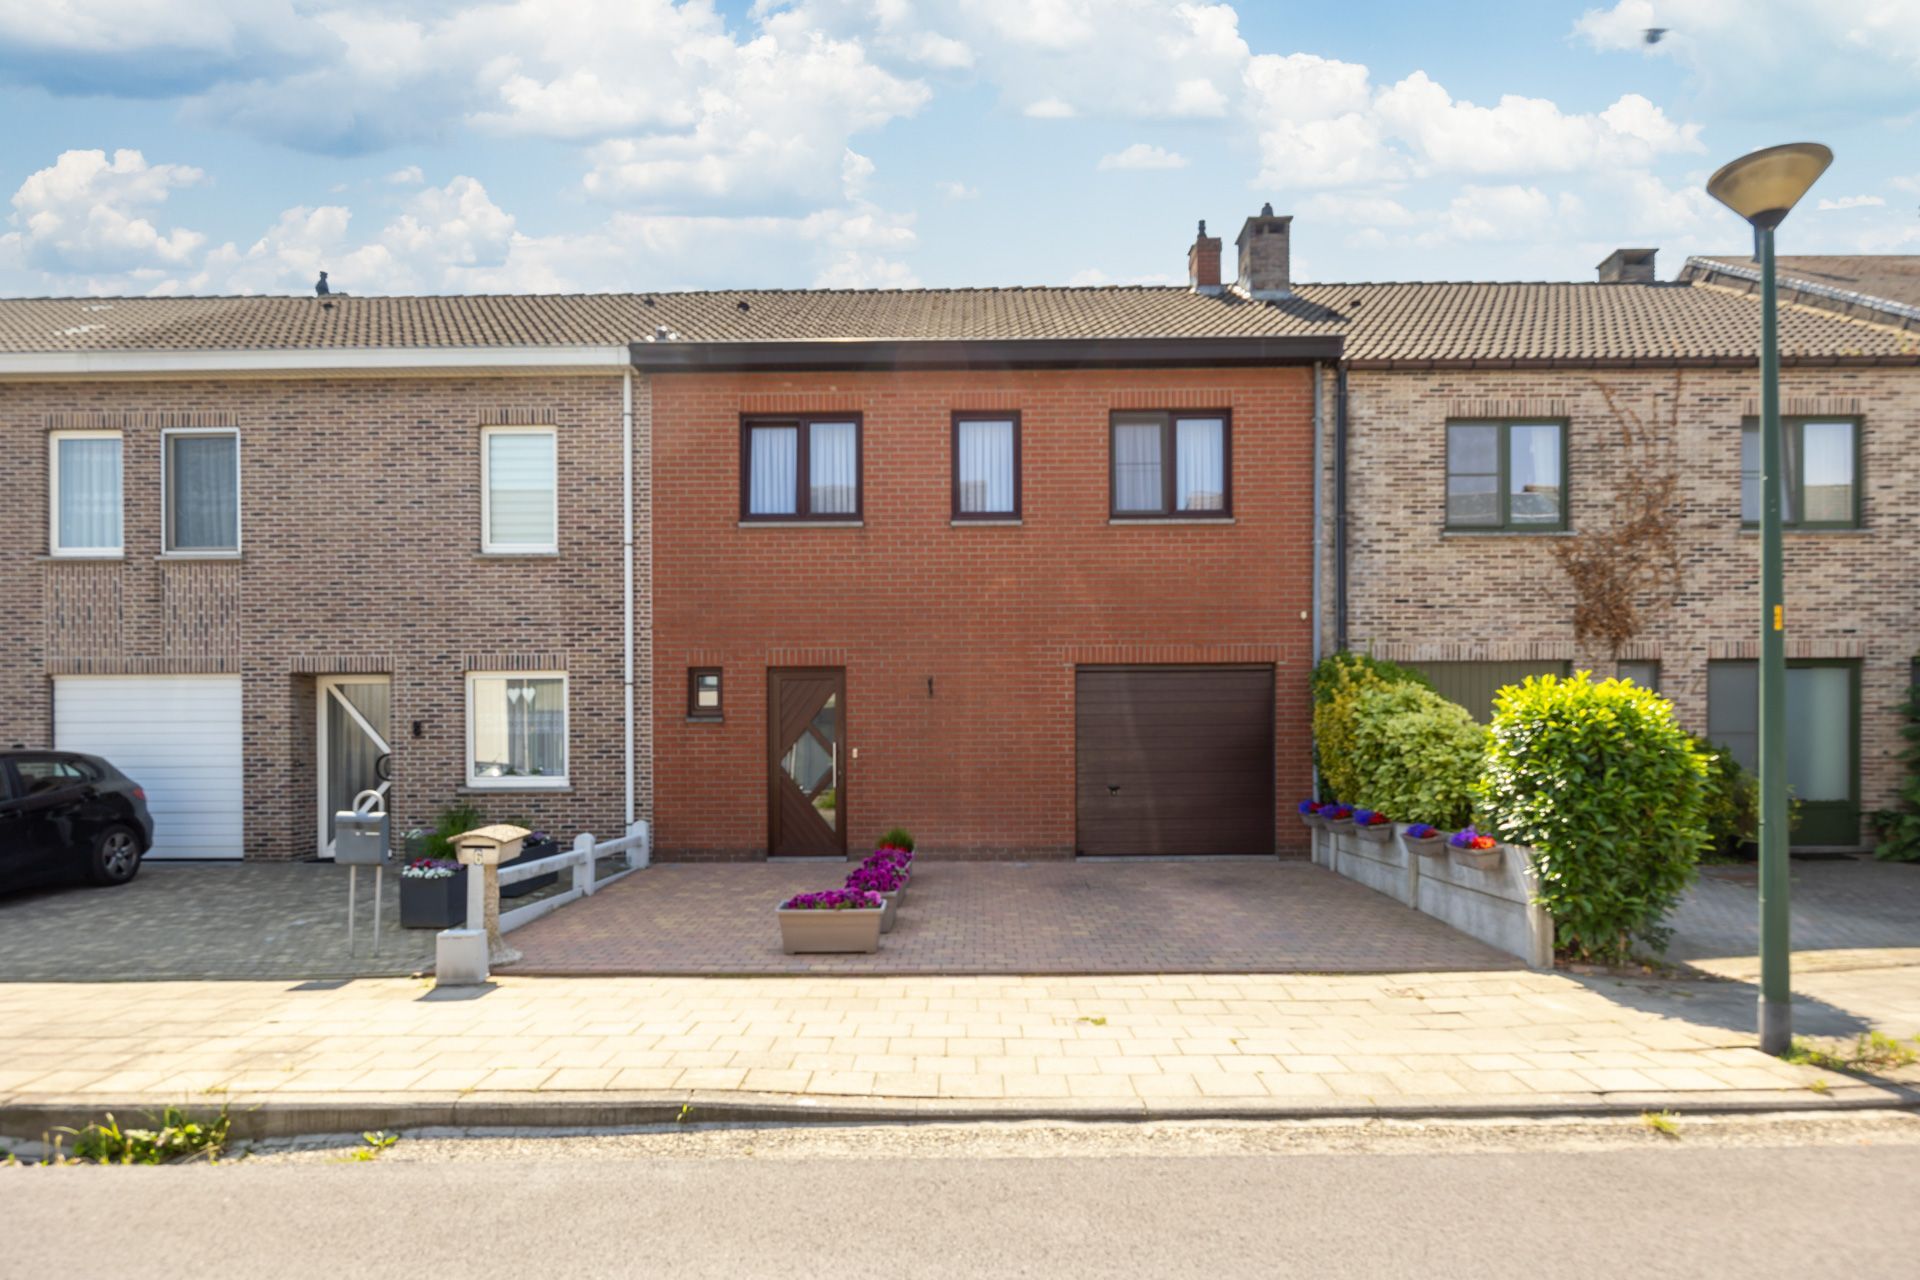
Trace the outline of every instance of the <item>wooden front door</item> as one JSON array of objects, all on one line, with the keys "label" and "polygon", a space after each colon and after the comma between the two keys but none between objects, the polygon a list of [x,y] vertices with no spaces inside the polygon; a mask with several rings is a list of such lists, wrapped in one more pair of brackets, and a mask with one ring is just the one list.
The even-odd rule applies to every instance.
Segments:
[{"label": "wooden front door", "polygon": [[777,669],[769,671],[769,854],[776,856],[844,856],[846,848],[846,753],[844,745],[845,670],[837,669]]}]

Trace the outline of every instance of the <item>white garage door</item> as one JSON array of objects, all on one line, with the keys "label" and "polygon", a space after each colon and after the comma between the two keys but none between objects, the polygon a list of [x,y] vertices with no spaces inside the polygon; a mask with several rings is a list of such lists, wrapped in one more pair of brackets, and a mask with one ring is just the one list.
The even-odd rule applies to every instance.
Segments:
[{"label": "white garage door", "polygon": [[71,676],[54,678],[55,747],[103,756],[145,789],[156,827],[152,858],[240,858],[243,850],[241,683],[239,676]]}]

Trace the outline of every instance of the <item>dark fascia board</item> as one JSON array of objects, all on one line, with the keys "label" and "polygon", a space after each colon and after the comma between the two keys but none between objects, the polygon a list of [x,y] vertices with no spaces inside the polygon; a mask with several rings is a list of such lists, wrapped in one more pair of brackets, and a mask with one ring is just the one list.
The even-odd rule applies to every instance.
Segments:
[{"label": "dark fascia board", "polygon": [[1340,336],[1273,337],[919,340],[866,340],[714,343],[680,340],[635,342],[630,346],[634,368],[652,372],[795,372],[813,370],[913,370],[1126,367],[1259,366],[1339,360],[1344,343]]}]

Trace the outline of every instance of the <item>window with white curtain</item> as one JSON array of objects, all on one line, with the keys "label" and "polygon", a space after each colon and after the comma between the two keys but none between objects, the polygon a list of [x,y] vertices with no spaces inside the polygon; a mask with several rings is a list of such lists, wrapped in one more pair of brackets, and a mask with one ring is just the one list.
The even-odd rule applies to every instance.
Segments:
[{"label": "window with white curtain", "polygon": [[122,555],[122,438],[116,431],[60,431],[50,436],[50,552],[54,555]]},{"label": "window with white curtain", "polygon": [[1229,422],[1226,413],[1146,413],[1115,413],[1112,425],[1111,513],[1118,518],[1224,518],[1231,515]]},{"label": "window with white curtain", "polygon": [[[1782,465],[1780,487],[1782,521],[1785,526],[1807,528],[1847,528],[1859,525],[1859,496],[1856,474],[1858,424],[1850,419],[1822,420],[1794,417],[1781,420]],[[1742,484],[1742,522],[1751,525],[1760,523],[1761,442],[1757,420],[1743,424],[1741,448]]]},{"label": "window with white curtain", "polygon": [[743,426],[743,473],[741,517],[748,522],[818,519],[858,521],[862,511],[860,443],[861,427],[857,415],[838,415],[813,418],[747,421]]},{"label": "window with white curtain", "polygon": [[483,511],[482,542],[484,552],[507,554],[551,553],[557,551],[557,433],[549,428],[501,427],[482,430]]},{"label": "window with white curtain", "polygon": [[956,415],[954,418],[953,488],[953,519],[1017,519],[1020,515],[1018,414]]},{"label": "window with white curtain", "polygon": [[471,672],[467,678],[468,784],[474,787],[512,789],[561,787],[568,785],[568,715],[566,674],[555,672],[509,673]]},{"label": "window with white curtain", "polygon": [[239,432],[228,429],[183,429],[163,432],[164,549],[168,554],[193,555],[238,554],[240,544]]}]

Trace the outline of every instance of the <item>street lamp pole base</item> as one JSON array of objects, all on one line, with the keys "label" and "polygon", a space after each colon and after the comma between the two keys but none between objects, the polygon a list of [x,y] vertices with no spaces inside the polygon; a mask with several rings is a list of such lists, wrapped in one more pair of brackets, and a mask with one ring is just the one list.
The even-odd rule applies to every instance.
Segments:
[{"label": "street lamp pole base", "polygon": [[1775,1056],[1782,1056],[1791,1048],[1792,1036],[1792,1012],[1790,1002],[1774,1001],[1762,996],[1758,1002],[1759,1046],[1762,1052]]}]

